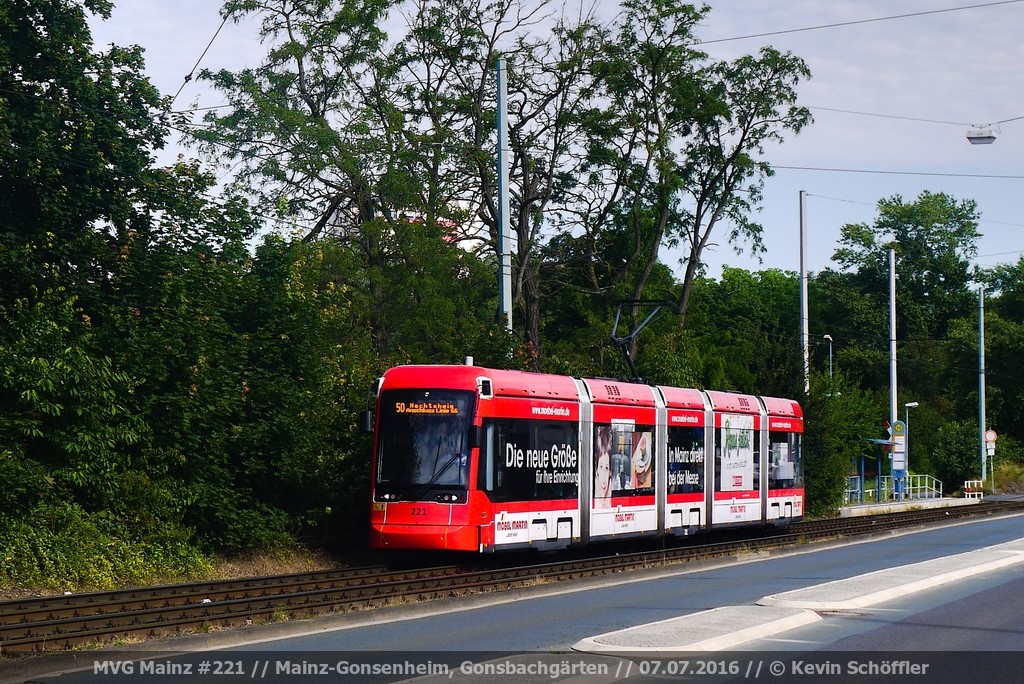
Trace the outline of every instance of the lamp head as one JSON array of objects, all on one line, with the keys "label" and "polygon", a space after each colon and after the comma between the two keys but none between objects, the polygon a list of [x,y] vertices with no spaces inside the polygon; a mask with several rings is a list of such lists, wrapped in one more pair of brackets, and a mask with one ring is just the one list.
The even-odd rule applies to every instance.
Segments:
[{"label": "lamp head", "polygon": [[989,127],[978,127],[967,131],[966,136],[968,141],[973,145],[990,144],[995,141],[997,134],[997,129]]}]

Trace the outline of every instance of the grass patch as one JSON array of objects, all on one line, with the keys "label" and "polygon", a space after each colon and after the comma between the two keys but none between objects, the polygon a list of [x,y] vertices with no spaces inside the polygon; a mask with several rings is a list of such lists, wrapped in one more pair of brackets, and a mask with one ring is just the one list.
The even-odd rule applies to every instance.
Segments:
[{"label": "grass patch", "polygon": [[994,470],[994,476],[996,493],[1013,494],[1024,494],[1024,465],[1015,462],[1005,461],[997,461]]},{"label": "grass patch", "polygon": [[188,542],[184,531],[168,527],[152,530],[144,537],[136,536],[105,514],[89,514],[72,504],[39,507],[30,524],[22,520],[0,519],[0,586],[30,588],[44,592],[107,590],[127,586],[136,586],[170,581],[186,581],[209,575],[213,566],[212,558]]},{"label": "grass patch", "polygon": [[187,542],[185,533],[172,529],[158,530],[149,537],[139,538],[102,516],[89,515],[70,504],[45,510],[31,525],[21,521],[4,520],[0,512],[0,600],[24,598],[68,592],[76,593],[205,580],[222,580],[317,571],[338,567],[338,562],[325,554],[296,547],[259,553],[254,552],[230,556],[212,555]]}]

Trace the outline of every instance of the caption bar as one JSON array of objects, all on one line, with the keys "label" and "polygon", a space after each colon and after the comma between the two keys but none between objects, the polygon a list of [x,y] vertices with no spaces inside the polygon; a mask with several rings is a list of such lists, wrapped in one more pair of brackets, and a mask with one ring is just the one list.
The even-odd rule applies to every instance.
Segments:
[{"label": "caption bar", "polygon": [[1019,684],[1019,673],[1024,670],[1024,652],[970,653],[931,652],[889,653],[792,652],[689,654],[660,658],[637,653],[605,654],[572,652],[558,653],[421,653],[253,652],[213,651],[183,654],[97,653],[78,663],[77,672],[87,676],[76,681],[116,683],[193,681],[199,679],[226,682],[252,681],[290,683],[301,682],[415,682],[419,684],[438,682],[569,682],[576,684],[623,682],[719,682],[760,681],[773,683],[808,682],[832,684],[894,682],[920,682],[924,684],[961,684],[965,681],[984,681],[988,684]]}]

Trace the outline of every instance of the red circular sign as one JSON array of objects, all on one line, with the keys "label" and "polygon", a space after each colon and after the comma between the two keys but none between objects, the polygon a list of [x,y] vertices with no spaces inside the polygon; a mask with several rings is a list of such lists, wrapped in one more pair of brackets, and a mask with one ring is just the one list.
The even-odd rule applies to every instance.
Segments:
[{"label": "red circular sign", "polygon": [[985,441],[991,443],[997,441],[997,433],[993,430],[987,430],[985,433]]}]

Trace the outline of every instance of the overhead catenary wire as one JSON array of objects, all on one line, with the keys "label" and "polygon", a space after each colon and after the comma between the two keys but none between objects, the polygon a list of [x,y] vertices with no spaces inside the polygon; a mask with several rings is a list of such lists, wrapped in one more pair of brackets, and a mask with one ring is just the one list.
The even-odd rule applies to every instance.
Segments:
[{"label": "overhead catenary wire", "polygon": [[922,176],[967,178],[1024,180],[1024,175],[996,174],[976,174],[911,171],[905,171],[878,169],[863,169],[828,167],[820,167],[785,165],[773,165],[772,169],[844,173],[913,176]]},{"label": "overhead catenary wire", "polygon": [[[891,15],[811,26],[766,33],[704,41],[708,43],[714,43],[753,37],[757,35],[775,35],[841,27],[875,22],[892,21],[915,17],[1003,6],[1017,5],[1024,0],[1002,0],[993,2],[985,2],[955,7]],[[896,171],[861,169],[818,169],[811,167],[772,166],[776,169],[811,170],[852,173],[874,173],[890,175],[958,177],[988,179],[1005,179],[1020,180],[1021,176],[969,174],[945,174],[908,171]],[[185,87],[190,81],[218,37],[226,20],[225,16],[211,39],[171,101],[179,97]],[[970,125],[965,123],[865,112],[859,112],[821,107],[816,109],[836,111],[846,111],[853,114],[911,120],[948,125]],[[239,152],[238,148],[223,143],[206,140],[208,143]],[[995,123],[1003,123],[1024,119],[1024,116],[1003,119]],[[175,129],[185,137],[193,135],[190,130]],[[186,125],[196,131],[194,122]],[[257,154],[257,158],[265,158],[266,155]],[[203,109],[219,109],[219,106]],[[192,112],[199,111],[196,107]]]},{"label": "overhead catenary wire", "polygon": [[186,85],[193,79],[195,71],[198,67],[217,38],[227,21],[227,14],[222,19],[221,23],[197,60],[190,71],[186,74],[178,90],[171,99],[169,105],[174,103],[183,90]]},{"label": "overhead catenary wire", "polygon": [[969,10],[1020,3],[1024,0],[1001,0],[997,1],[965,6],[923,11],[865,19],[846,21],[792,29],[788,29],[716,39],[700,41],[704,44],[709,44],[805,32],[879,22]]}]

